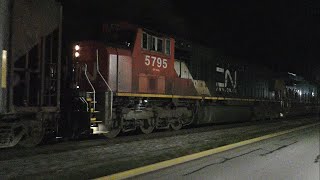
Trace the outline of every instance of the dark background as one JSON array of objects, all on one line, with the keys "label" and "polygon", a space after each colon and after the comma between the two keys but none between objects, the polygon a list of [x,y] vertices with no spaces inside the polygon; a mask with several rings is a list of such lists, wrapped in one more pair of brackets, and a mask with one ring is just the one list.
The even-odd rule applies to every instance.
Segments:
[{"label": "dark background", "polygon": [[72,26],[75,33],[88,32],[85,30],[93,31],[93,24],[101,22],[112,22],[125,21],[143,26],[157,31],[162,32],[203,44],[210,47],[223,49],[229,56],[245,59],[249,62],[267,66],[277,71],[288,71],[300,74],[310,79],[314,79],[319,74],[320,42],[320,2],[308,0],[272,1],[253,1],[235,0],[207,1],[199,0],[195,1],[145,0],[94,0],[90,1],[86,0],[62,0],[64,7],[64,15],[68,22],[78,24],[78,26]]}]

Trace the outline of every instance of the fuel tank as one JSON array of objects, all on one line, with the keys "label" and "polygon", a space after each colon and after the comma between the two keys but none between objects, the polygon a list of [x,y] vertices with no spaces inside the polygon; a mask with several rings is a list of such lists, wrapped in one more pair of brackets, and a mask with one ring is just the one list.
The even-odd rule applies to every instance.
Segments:
[{"label": "fuel tank", "polygon": [[203,106],[199,108],[197,119],[195,122],[197,124],[207,124],[211,123],[230,122],[242,122],[250,120],[252,117],[252,111],[250,107],[248,106],[233,106],[221,105],[217,105],[215,106]]}]

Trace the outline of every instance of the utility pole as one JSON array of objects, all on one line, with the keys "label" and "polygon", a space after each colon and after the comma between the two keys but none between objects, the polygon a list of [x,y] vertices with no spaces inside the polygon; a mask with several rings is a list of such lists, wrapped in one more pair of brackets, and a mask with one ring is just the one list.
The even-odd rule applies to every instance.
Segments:
[{"label": "utility pole", "polygon": [[7,85],[8,85],[6,93],[7,97],[7,110],[8,112],[12,112],[13,110],[13,66],[14,64],[12,52],[12,40],[13,20],[14,6],[15,0],[7,0],[9,1],[8,3],[9,9],[8,7],[9,13],[8,20],[9,24],[8,31],[8,54],[8,58],[7,71],[8,69],[7,75],[8,73],[7,80]]}]

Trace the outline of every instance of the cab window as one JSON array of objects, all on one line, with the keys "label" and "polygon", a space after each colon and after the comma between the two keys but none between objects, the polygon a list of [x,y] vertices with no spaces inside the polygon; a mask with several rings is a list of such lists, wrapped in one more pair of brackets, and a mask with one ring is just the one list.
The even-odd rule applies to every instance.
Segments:
[{"label": "cab window", "polygon": [[154,51],[167,54],[168,55],[170,55],[170,40],[151,35],[145,32],[143,32],[142,37],[141,45],[143,49]]},{"label": "cab window", "polygon": [[152,36],[151,39],[151,46],[150,50],[155,51],[156,51],[157,48],[156,47],[157,44],[156,41],[157,40],[156,37]]},{"label": "cab window", "polygon": [[142,48],[147,49],[148,49],[148,34],[144,33],[143,32],[142,44]]},{"label": "cab window", "polygon": [[170,39],[166,39],[165,44],[165,54],[170,55],[170,50],[171,48],[170,45],[171,47],[170,43]]},{"label": "cab window", "polygon": [[159,38],[157,38],[157,42],[156,51],[161,52],[163,52],[163,40]]}]

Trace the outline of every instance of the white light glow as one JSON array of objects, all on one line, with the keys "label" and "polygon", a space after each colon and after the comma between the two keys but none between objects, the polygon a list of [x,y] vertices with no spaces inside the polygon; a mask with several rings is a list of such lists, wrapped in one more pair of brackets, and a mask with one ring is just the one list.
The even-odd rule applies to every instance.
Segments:
[{"label": "white light glow", "polygon": [[2,50],[2,63],[0,58],[1,68],[1,78],[0,80],[1,84],[1,88],[7,88],[7,50]]},{"label": "white light glow", "polygon": [[80,48],[80,46],[79,45],[75,45],[75,49],[77,52]]},{"label": "white light glow", "polygon": [[75,52],[75,57],[79,57],[80,55],[80,53],[79,52]]},{"label": "white light glow", "polygon": [[283,117],[283,113],[280,113],[280,117]]},{"label": "white light glow", "polygon": [[7,52],[8,51],[4,50],[2,52],[2,60],[7,60]]},{"label": "white light glow", "polygon": [[315,95],[314,91],[313,93],[312,91],[312,97],[316,96]]},{"label": "white light glow", "polygon": [[289,72],[287,73],[294,76],[296,76],[296,74]]}]

